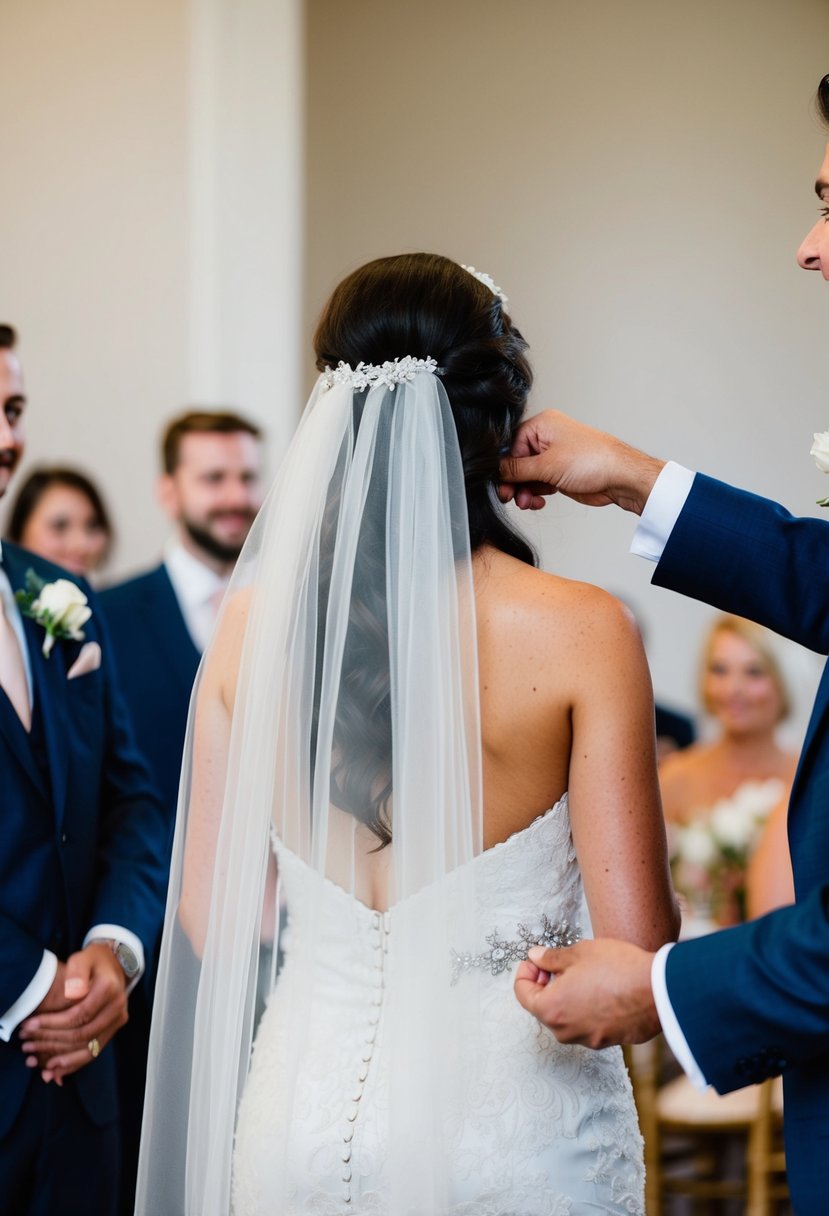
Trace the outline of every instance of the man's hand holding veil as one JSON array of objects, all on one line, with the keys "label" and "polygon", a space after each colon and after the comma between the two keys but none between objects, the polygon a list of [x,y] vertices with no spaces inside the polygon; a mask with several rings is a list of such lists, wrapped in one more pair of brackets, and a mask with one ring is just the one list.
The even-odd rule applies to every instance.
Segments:
[{"label": "man's hand holding veil", "polygon": [[579,502],[593,506],[615,505],[640,515],[664,463],[626,444],[613,436],[578,422],[558,411],[547,410],[523,423],[517,433],[510,455],[501,462],[501,485],[498,493],[503,502],[514,500],[521,509],[541,509],[545,504],[547,495],[558,492]]}]

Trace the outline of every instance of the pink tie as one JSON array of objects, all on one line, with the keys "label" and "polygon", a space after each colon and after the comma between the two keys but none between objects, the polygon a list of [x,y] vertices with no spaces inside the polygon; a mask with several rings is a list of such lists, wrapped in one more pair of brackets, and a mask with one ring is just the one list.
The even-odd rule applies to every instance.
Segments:
[{"label": "pink tie", "polygon": [[0,685],[4,690],[27,733],[31,728],[31,713],[25,667],[17,635],[15,630],[7,615],[7,607],[4,589],[0,587]]}]

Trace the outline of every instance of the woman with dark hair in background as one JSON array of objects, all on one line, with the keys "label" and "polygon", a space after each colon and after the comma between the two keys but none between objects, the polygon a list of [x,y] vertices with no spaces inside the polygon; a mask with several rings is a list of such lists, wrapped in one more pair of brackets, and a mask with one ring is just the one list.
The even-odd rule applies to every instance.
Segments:
[{"label": "woman with dark hair in background", "polygon": [[8,539],[78,575],[88,578],[104,564],[112,547],[113,529],[101,493],[89,478],[74,468],[53,466],[33,469],[21,486],[11,508],[5,534]]},{"label": "woman with dark hair in background", "polygon": [[[410,254],[373,261],[343,280],[325,308],[314,341],[320,377],[277,480],[242,553],[192,703],[153,1030],[137,1211],[208,1216],[351,1212],[409,1216],[552,1216],[572,1212],[643,1213],[641,1140],[622,1055],[562,1047],[513,1001],[511,972],[533,942],[565,944],[596,931],[656,948],[677,932],[655,763],[652,692],[640,638],[625,608],[600,589],[540,572],[496,499],[498,467],[525,410],[531,379],[525,344],[491,278],[436,255]],[[283,930],[284,963],[268,968],[268,1003],[257,1028],[254,1001],[263,945]]]}]

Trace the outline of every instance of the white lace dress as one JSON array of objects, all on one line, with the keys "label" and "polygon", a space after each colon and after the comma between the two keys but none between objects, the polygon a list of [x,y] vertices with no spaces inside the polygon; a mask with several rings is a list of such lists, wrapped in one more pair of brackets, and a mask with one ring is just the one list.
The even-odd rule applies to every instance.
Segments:
[{"label": "white lace dress", "polygon": [[[573,850],[566,795],[550,812],[474,861],[481,934],[478,953],[456,959],[457,980],[482,984],[482,1023],[487,1037],[453,1149],[452,1199],[447,1213],[423,1212],[423,1216],[566,1216],[597,1212],[633,1214],[644,1212],[642,1144],[631,1089],[620,1048],[598,1052],[561,1044],[518,1004],[513,993],[514,957],[525,951],[524,925],[534,932],[544,921],[588,927],[580,874]],[[395,912],[375,913],[323,878],[311,884],[302,861],[278,847],[281,876],[292,913],[286,963],[260,1024],[238,1120],[233,1175],[233,1216],[275,1216],[286,1213],[395,1215],[383,1205],[384,1127],[390,1061],[383,1045],[384,1009],[391,995],[383,990],[386,959],[394,948]],[[291,1110],[286,1109],[280,1080],[289,1066],[281,1024],[281,996],[291,981],[292,959],[302,948],[303,901],[315,901],[314,917],[326,927],[321,999],[315,1000]],[[286,1136],[290,1199],[286,1207],[274,1149]]]}]

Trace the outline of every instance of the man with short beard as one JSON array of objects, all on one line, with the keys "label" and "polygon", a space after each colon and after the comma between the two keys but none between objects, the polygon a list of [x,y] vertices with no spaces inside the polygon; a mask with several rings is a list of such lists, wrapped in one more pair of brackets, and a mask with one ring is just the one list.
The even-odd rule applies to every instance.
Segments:
[{"label": "man with short beard", "polygon": [[172,830],[177,801],[181,756],[190,694],[202,652],[208,642],[228,580],[261,503],[260,430],[235,412],[204,411],[188,412],[169,423],[162,440],[162,472],[158,487],[159,502],[175,527],[159,566],[100,594],[115,645],[121,683],[131,709],[139,741],[167,809]]},{"label": "man with short beard", "polygon": [[[162,472],[158,489],[159,501],[175,527],[160,565],[102,593],[100,599],[111,631],[122,688],[132,714],[138,741],[162,798],[169,826],[167,866],[176,812],[181,758],[191,691],[201,656],[209,638],[230,576],[261,502],[260,428],[234,412],[198,410],[179,416],[167,426],[162,443]],[[123,1180],[121,1210],[132,1213],[151,1010],[151,997],[155,966],[148,960],[147,975],[132,999],[129,1032],[117,1051],[122,1115]]]}]

